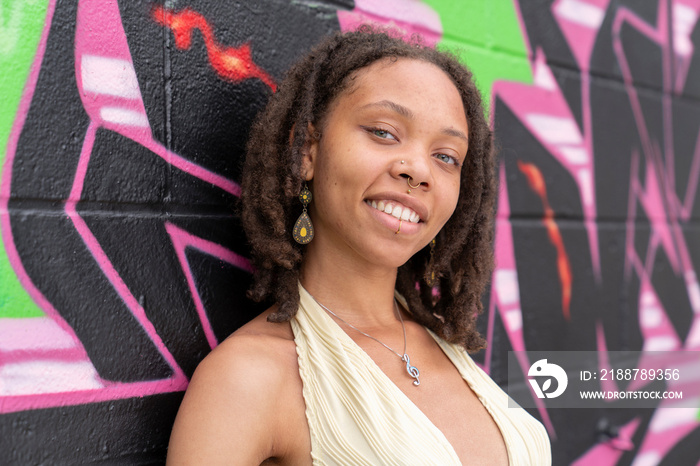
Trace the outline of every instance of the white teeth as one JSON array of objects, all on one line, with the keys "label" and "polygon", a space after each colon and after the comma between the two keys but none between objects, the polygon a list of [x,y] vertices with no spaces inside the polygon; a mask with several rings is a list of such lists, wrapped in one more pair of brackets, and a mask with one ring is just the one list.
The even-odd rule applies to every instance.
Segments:
[{"label": "white teeth", "polygon": [[382,200],[378,201],[372,200],[373,201],[367,200],[366,203],[370,206],[403,221],[409,221],[413,223],[420,223],[420,216],[409,208],[395,205],[389,202],[386,202]]}]

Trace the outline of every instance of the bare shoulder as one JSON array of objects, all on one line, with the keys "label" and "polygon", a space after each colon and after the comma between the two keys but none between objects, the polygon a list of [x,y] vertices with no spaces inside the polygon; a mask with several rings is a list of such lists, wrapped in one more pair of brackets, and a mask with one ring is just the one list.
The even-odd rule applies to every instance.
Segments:
[{"label": "bare shoulder", "polygon": [[309,444],[302,389],[292,331],[289,323],[270,323],[265,320],[269,310],[242,327],[217,347],[200,363],[193,376],[177,416],[171,437],[168,458],[168,464],[260,464],[269,458],[276,458],[281,463],[299,462],[305,451],[298,446]]}]

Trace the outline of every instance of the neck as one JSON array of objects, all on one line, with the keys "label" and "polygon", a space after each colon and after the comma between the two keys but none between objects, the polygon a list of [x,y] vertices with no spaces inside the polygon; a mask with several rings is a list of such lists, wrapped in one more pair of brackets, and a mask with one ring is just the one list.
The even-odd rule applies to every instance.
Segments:
[{"label": "neck", "polygon": [[[347,254],[336,254],[321,247],[309,247],[305,254],[301,269],[300,281],[303,287],[319,302],[330,309],[339,317],[356,326],[364,328],[395,326],[397,318],[394,306],[394,293],[397,271],[396,267],[385,267],[359,261]],[[321,255],[320,250],[324,251]]]}]

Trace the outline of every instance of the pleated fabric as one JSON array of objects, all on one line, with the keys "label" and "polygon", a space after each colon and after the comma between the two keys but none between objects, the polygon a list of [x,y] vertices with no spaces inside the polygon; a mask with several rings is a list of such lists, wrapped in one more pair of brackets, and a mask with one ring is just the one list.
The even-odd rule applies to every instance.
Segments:
[{"label": "pleated fabric", "polygon": [[[460,461],[454,449],[443,434],[425,415],[381,370],[374,362],[337,324],[315,301],[300,284],[300,309],[291,322],[295,339],[311,440],[311,452],[314,465],[413,465],[461,465]],[[508,408],[508,395],[458,346],[448,343],[429,331],[433,337],[489,412],[500,429],[507,448],[510,465],[547,466],[551,464],[551,446],[545,430],[541,424],[521,408]],[[403,298],[397,294],[397,298],[405,305]]]}]

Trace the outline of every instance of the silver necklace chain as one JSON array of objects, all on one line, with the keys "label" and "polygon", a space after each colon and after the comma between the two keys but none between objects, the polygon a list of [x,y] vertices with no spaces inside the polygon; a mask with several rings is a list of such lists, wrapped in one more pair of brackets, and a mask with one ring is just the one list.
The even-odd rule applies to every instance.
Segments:
[{"label": "silver necklace chain", "polygon": [[405,326],[404,322],[395,299],[394,302],[395,309],[401,323],[403,332],[404,344],[403,355],[398,353],[390,347],[378,339],[357,328],[340,317],[312,296],[312,297],[316,303],[329,313],[349,327],[363,335],[377,342],[399,357],[402,361],[406,363],[406,370],[411,377],[415,379],[412,383],[416,386],[420,385],[419,375],[419,371],[416,367],[411,365],[409,356],[406,354],[407,344],[407,340]]}]

